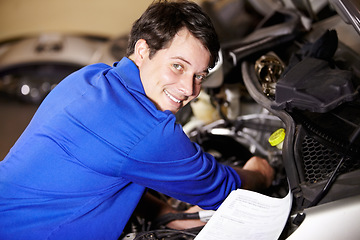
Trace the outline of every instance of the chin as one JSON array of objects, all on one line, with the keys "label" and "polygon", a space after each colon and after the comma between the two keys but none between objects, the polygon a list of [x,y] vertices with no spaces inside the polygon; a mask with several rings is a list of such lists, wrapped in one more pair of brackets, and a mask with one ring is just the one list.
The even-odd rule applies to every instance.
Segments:
[{"label": "chin", "polygon": [[172,112],[174,114],[176,114],[183,106],[182,105],[177,107],[175,106],[171,106],[164,108],[163,107],[163,111],[168,110]]}]

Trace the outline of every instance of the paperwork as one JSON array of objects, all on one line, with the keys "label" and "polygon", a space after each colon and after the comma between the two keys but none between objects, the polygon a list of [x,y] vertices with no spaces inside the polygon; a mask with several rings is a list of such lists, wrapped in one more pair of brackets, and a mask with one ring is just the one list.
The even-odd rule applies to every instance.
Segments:
[{"label": "paperwork", "polygon": [[274,240],[278,239],[286,223],[291,209],[292,201],[292,196],[291,191],[283,198],[275,198],[247,190],[238,189],[230,193],[230,194],[214,214],[209,221],[196,237],[195,240],[240,240],[244,239],[249,240]]}]

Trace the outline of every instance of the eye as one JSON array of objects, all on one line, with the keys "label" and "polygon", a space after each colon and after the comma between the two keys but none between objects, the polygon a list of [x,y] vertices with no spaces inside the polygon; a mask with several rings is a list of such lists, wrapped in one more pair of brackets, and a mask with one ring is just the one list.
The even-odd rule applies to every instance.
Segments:
[{"label": "eye", "polygon": [[195,75],[194,77],[197,82],[201,83],[205,80],[206,76],[204,75],[198,74],[200,75]]},{"label": "eye", "polygon": [[181,71],[183,68],[183,66],[179,64],[173,64],[173,66],[176,70]]}]

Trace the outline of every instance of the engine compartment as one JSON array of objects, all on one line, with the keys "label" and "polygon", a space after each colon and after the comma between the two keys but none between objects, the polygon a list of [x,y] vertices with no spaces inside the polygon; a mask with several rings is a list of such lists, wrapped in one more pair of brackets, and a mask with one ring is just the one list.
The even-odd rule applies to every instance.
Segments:
[{"label": "engine compartment", "polygon": [[[206,124],[193,119],[183,123],[189,137],[223,164],[242,166],[251,155],[258,155],[267,159],[276,170],[276,177],[271,187],[262,194],[275,197],[284,197],[290,188],[294,197],[292,210],[287,224],[280,239],[290,239],[307,217],[309,210],[335,205],[342,208],[341,202],[345,202],[358,197],[360,193],[360,137],[359,62],[358,48],[353,49],[344,43],[344,38],[337,32],[349,31],[348,27],[342,23],[340,17],[336,14],[315,23],[311,29],[298,33],[299,21],[290,21],[298,27],[289,27],[285,34],[269,37],[257,29],[257,33],[239,42],[223,45],[223,59],[224,82],[221,86],[203,89],[209,98],[209,104],[217,114],[214,121]],[[149,239],[188,239],[193,239],[194,228],[188,232],[179,231],[174,235],[161,235],[165,230],[154,229],[147,232]],[[268,141],[271,134],[279,128],[286,129],[286,135],[281,149],[270,145]],[[232,102],[226,94],[232,89],[232,97],[236,88],[238,99]],[[187,109],[178,117],[197,115]],[[325,216],[335,209],[330,207],[321,213]],[[270,26],[265,21],[259,24],[266,29]],[[230,105],[236,105],[236,115]],[[143,233],[140,238],[136,235],[135,239],[145,239]],[[329,26],[335,22],[337,23],[335,29]],[[354,36],[358,37],[356,31],[352,29]],[[285,16],[294,16],[285,11]]]}]

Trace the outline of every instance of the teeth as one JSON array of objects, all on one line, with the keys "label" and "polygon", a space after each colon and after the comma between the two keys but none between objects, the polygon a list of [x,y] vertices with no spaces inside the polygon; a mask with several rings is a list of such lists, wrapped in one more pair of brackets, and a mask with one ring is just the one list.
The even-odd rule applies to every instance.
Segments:
[{"label": "teeth", "polygon": [[164,89],[165,94],[172,100],[177,103],[178,103],[182,102],[171,95],[165,90]]},{"label": "teeth", "polygon": [[180,103],[181,101],[177,99],[173,96],[169,94],[166,90],[164,90],[165,94],[172,100],[175,102]]}]

